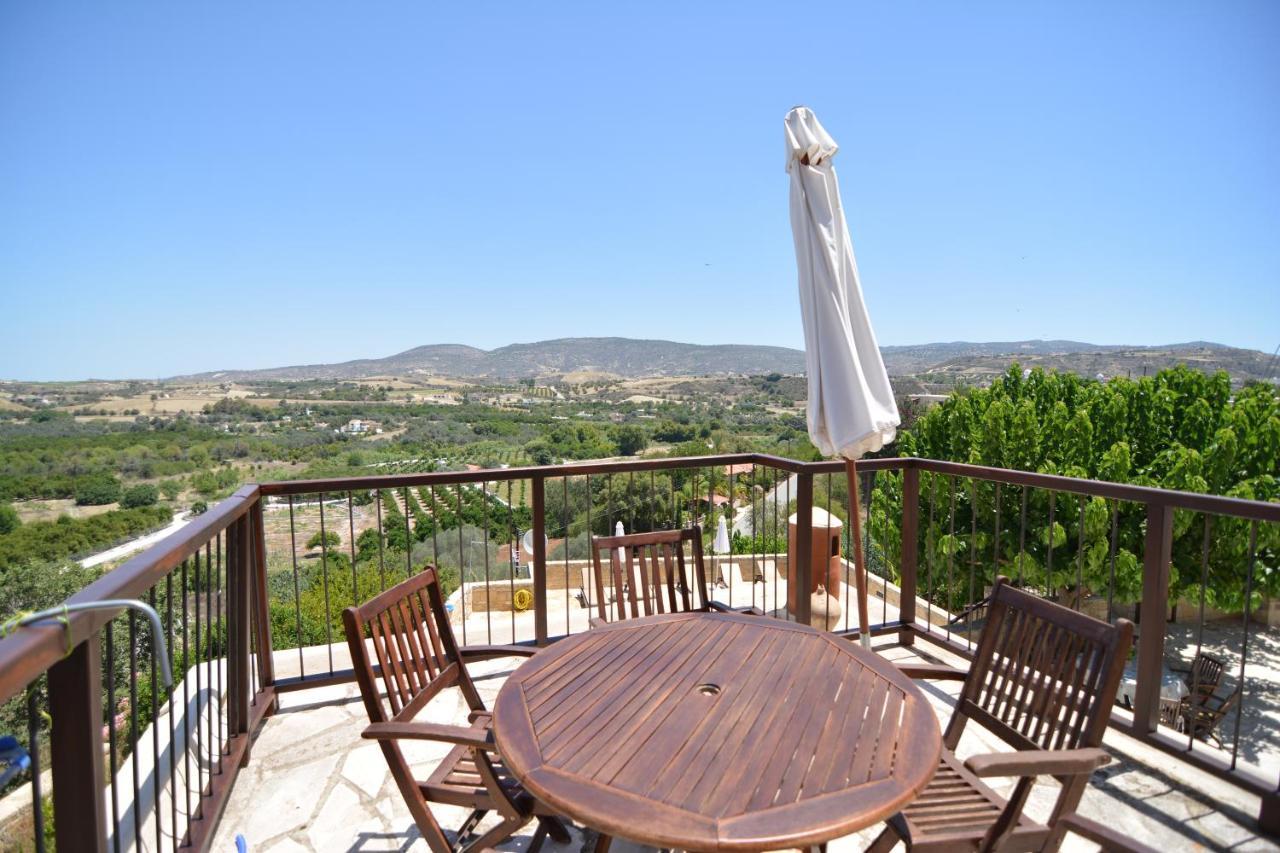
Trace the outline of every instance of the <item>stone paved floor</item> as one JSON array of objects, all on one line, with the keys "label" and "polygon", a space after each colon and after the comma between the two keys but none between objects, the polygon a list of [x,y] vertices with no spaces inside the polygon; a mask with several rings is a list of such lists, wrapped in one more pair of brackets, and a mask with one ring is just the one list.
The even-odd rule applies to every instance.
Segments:
[{"label": "stone paved floor", "polygon": [[[251,851],[426,851],[377,746],[358,737],[367,719],[354,684],[286,694],[279,713],[267,721],[254,746],[252,760],[238,778],[212,849],[233,850],[235,834],[244,834]],[[1116,761],[1096,773],[1081,810],[1152,845],[1167,850],[1226,849],[1245,851],[1280,849],[1275,839],[1256,835],[1257,799],[1115,731],[1109,731],[1105,742]],[[472,667],[481,694],[489,706],[517,659],[504,659]],[[465,724],[467,708],[455,691],[449,691],[432,702],[419,718]],[[426,743],[407,745],[416,771],[424,776],[448,748]],[[960,749],[962,756],[1002,748],[971,724]],[[930,684],[924,688],[943,722],[950,715],[955,690]],[[1055,783],[1039,785],[1027,810],[1035,817],[1043,817],[1057,792]],[[588,851],[594,835],[575,827],[570,845],[545,844],[547,851]],[[831,843],[833,853],[863,849],[879,827]],[[443,826],[456,827],[466,815],[462,808],[434,807]],[[920,659],[918,654],[897,646],[880,650],[889,658]],[[500,848],[511,851],[527,849],[531,828]],[[1070,838],[1065,849],[1089,850],[1092,845]],[[614,851],[639,851],[639,846],[618,842]],[[920,651],[936,661],[934,648],[923,645]]]}]

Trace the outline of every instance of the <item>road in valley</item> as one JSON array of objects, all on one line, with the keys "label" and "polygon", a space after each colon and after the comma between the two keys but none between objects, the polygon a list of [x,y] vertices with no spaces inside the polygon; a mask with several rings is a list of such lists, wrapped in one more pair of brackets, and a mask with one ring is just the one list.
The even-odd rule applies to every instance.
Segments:
[{"label": "road in valley", "polygon": [[191,519],[190,511],[184,511],[176,514],[169,525],[161,529],[84,558],[79,561],[83,567],[93,567],[123,557],[151,546],[185,526]]}]

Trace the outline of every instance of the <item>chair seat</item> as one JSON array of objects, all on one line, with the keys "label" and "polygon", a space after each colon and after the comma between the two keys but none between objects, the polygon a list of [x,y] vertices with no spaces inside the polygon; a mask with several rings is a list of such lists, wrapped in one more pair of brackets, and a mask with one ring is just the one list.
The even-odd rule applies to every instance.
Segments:
[{"label": "chair seat", "polygon": [[[419,782],[419,788],[428,800],[472,808],[493,808],[493,796],[485,787],[484,781],[476,765],[475,756],[471,748],[462,744],[453,747],[439,763],[425,782]],[[515,796],[521,792],[520,786],[507,770],[498,752],[489,752],[490,760],[500,785]],[[492,717],[487,711],[475,715],[477,724],[482,721],[484,729],[491,729]]]},{"label": "chair seat", "polygon": [[[913,849],[924,850],[934,847],[949,849],[974,849],[1003,810],[1006,800],[970,772],[952,752],[944,749],[936,773],[919,797],[903,810],[913,843]],[[1001,850],[1035,850],[1047,834],[1049,829],[1021,815],[1018,825]]]}]

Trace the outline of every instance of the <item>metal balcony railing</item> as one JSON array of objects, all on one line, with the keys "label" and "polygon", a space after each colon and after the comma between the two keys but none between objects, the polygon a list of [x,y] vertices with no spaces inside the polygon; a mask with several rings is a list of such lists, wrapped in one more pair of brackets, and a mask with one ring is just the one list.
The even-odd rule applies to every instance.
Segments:
[{"label": "metal balcony railing", "polygon": [[[251,760],[252,735],[275,707],[277,694],[349,681],[339,613],[430,563],[451,578],[453,615],[465,646],[519,642],[542,645],[585,628],[587,536],[613,533],[618,522],[629,532],[702,524],[709,545],[721,516],[734,534],[734,553],[707,558],[717,595],[779,617],[809,621],[814,564],[827,569],[827,554],[814,555],[813,508],[842,516],[848,501],[840,462],[803,463],[757,453],[459,472],[433,472],[247,485],[193,522],[73,596],[72,603],[134,598],[149,603],[160,614],[175,685],[163,687],[147,624],[134,611],[76,612],[0,638],[0,698],[28,723],[28,747],[37,759],[36,800],[51,789],[51,822],[42,803],[30,822],[29,847],[101,851],[142,847],[207,849],[238,770]],[[1117,705],[1111,724],[1146,742],[1261,796],[1263,829],[1280,831],[1280,778],[1260,768],[1243,723],[1262,688],[1250,676],[1260,590],[1280,558],[1280,504],[913,458],[888,458],[860,462],[864,547],[872,577],[873,635],[893,634],[905,645],[922,639],[968,656],[983,616],[982,597],[998,573],[1039,594],[1105,619],[1136,615],[1140,630],[1128,708]],[[1227,669],[1240,692],[1236,711],[1221,726],[1221,750],[1159,723],[1167,653],[1206,648],[1206,625],[1239,625]],[[855,636],[845,526],[835,555],[842,607],[836,631]],[[1170,577],[1188,592],[1180,608],[1196,618],[1171,623]],[[1213,602],[1239,600],[1238,612],[1211,619]]]}]

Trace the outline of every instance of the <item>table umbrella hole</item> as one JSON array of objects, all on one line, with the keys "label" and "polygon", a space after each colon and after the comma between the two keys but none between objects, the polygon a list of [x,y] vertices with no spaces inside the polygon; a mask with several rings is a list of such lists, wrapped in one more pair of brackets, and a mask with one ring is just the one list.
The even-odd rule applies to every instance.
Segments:
[{"label": "table umbrella hole", "polygon": [[721,692],[721,688],[719,685],[711,683],[698,684],[695,689],[699,694],[711,697],[718,696]]}]

